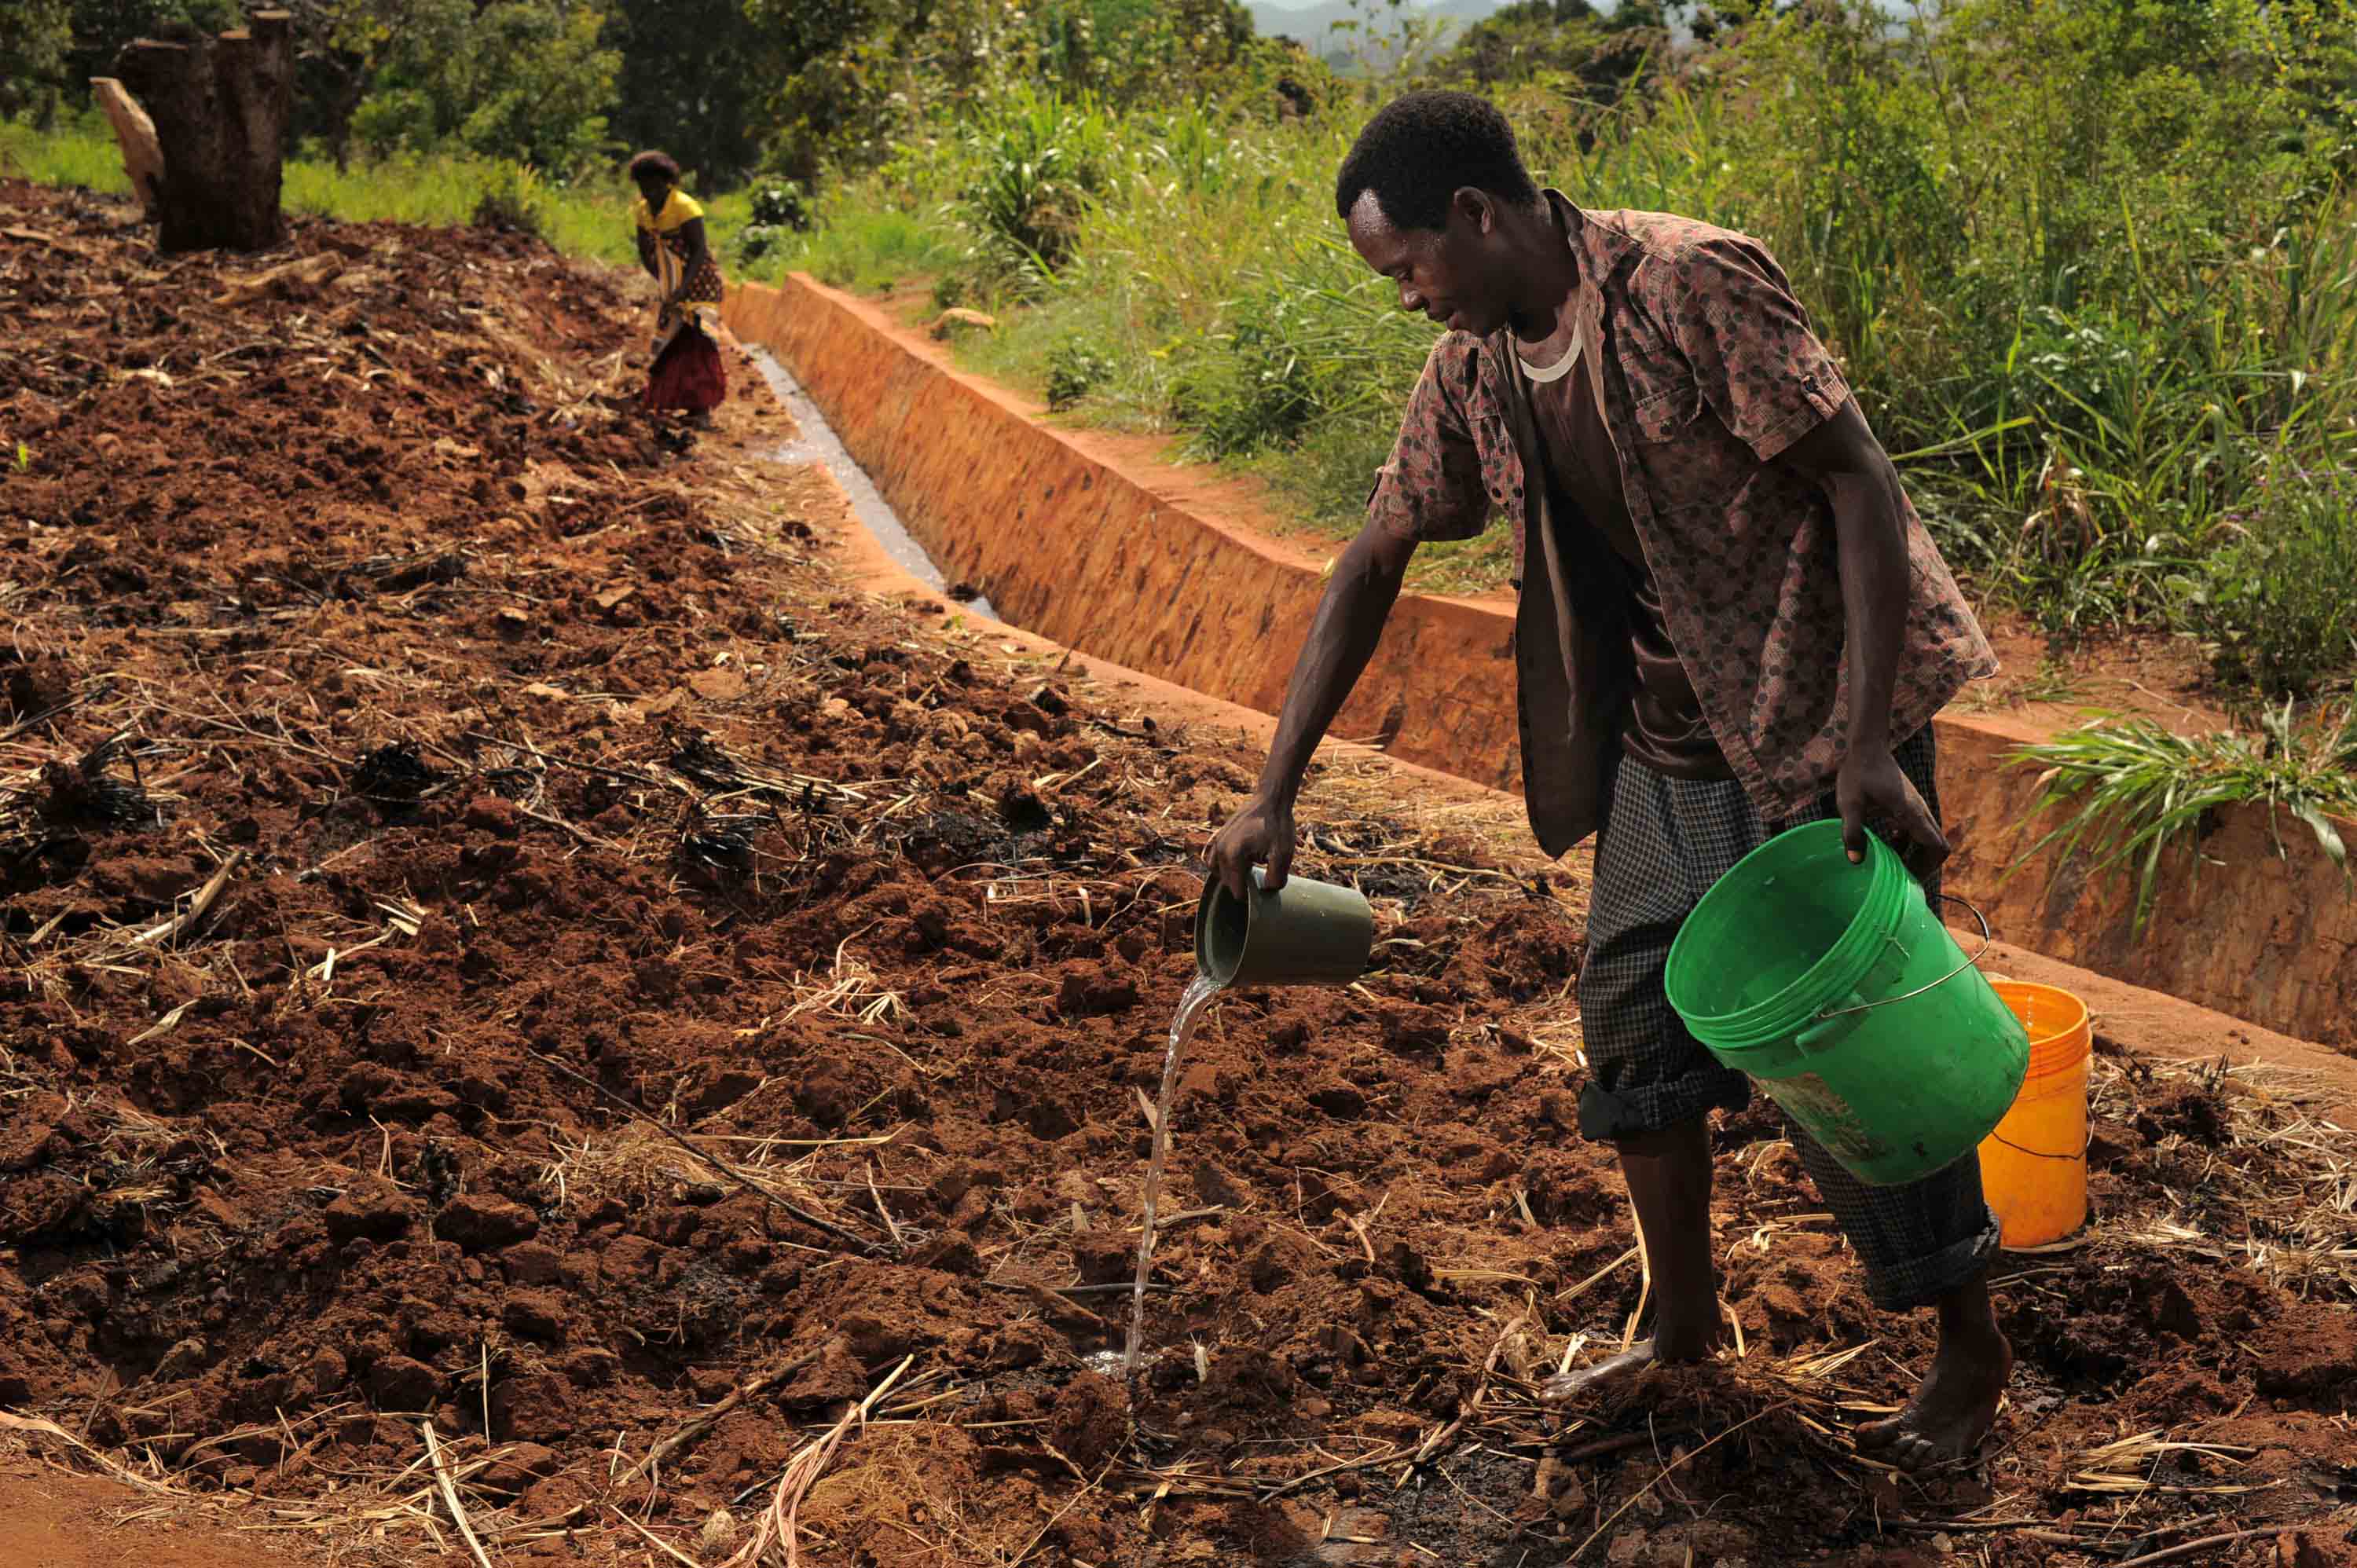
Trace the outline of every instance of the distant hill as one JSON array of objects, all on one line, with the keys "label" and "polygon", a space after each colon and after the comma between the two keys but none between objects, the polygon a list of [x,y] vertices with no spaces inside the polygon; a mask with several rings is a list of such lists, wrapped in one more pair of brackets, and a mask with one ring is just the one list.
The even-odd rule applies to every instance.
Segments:
[{"label": "distant hill", "polygon": [[[1357,15],[1344,0],[1320,0],[1315,4],[1297,7],[1260,0],[1247,5],[1257,31],[1264,36],[1281,35],[1298,39],[1317,54],[1338,52],[1343,41],[1332,31],[1333,23],[1356,19]],[[1500,9],[1504,0],[1431,0],[1420,7],[1426,15],[1448,19],[1459,26],[1489,16]]]},{"label": "distant hill", "polygon": [[[1281,0],[1250,0],[1246,6],[1259,35],[1284,36],[1295,38],[1320,56],[1338,57],[1348,53],[1343,38],[1331,31],[1334,22],[1361,19],[1346,0],[1318,0],[1307,4],[1290,4]],[[1490,16],[1503,8],[1508,0],[1411,0],[1424,15],[1448,19],[1458,28]],[[1903,30],[1906,18],[1919,11],[1920,0],[1888,0],[1892,30]],[[1619,0],[1590,0],[1598,13],[1609,15]],[[1683,41],[1690,37],[1683,19],[1673,23],[1673,37]],[[1387,8],[1378,0],[1370,8],[1378,23]]]}]

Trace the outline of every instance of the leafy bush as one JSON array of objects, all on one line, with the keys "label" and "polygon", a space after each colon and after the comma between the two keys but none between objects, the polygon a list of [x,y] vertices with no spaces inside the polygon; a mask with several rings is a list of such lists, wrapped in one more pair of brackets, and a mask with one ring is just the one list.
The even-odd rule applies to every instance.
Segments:
[{"label": "leafy bush", "polygon": [[1097,386],[1112,378],[1115,368],[1108,359],[1086,341],[1075,338],[1060,344],[1049,355],[1046,391],[1049,409],[1060,412],[1078,403]]},{"label": "leafy bush", "polygon": [[2179,577],[2189,627],[2208,644],[2217,677],[2233,686],[2252,688],[2266,697],[2310,697],[2357,670],[2357,520],[2351,509],[2357,497],[2341,472],[2299,470],[2287,465],[2262,478],[2251,510],[2228,515],[2234,540],[2202,562],[2198,573]]},{"label": "leafy bush", "polygon": [[422,152],[433,146],[440,136],[434,102],[429,93],[419,88],[388,88],[371,94],[357,109],[351,120],[351,136],[361,146],[380,158],[398,151]]},{"label": "leafy bush", "polygon": [[469,219],[474,227],[541,238],[544,232],[540,211],[544,193],[537,177],[527,165],[510,164],[500,166],[479,198]]},{"label": "leafy bush", "polygon": [[1051,274],[1071,257],[1083,220],[1104,183],[1111,136],[1106,120],[1091,102],[1028,91],[1016,94],[970,137],[969,153],[974,174],[962,195],[964,211],[987,245],[1013,252],[1003,257],[1015,270],[1033,273],[1035,283]]},{"label": "leafy bush", "polygon": [[805,192],[799,182],[787,179],[772,179],[758,184],[749,194],[751,221],[754,226],[806,232],[813,224]]}]

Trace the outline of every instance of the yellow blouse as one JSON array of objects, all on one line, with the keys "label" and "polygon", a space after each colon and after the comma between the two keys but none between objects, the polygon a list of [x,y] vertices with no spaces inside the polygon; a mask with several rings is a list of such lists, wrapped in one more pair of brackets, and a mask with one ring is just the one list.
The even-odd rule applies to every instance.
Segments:
[{"label": "yellow blouse", "polygon": [[[666,298],[676,294],[683,303],[718,305],[725,300],[725,285],[714,258],[707,252],[691,277],[687,269],[692,257],[689,242],[681,231],[685,225],[705,216],[702,205],[674,186],[660,211],[651,211],[643,196],[633,202],[633,216],[640,232],[650,236],[659,288]],[[662,320],[673,319],[667,308],[659,314]]]},{"label": "yellow blouse", "polygon": [[660,212],[651,212],[643,195],[633,202],[633,215],[638,227],[657,234],[670,234],[688,222],[703,218],[705,212],[701,204],[679,188],[674,185]]}]

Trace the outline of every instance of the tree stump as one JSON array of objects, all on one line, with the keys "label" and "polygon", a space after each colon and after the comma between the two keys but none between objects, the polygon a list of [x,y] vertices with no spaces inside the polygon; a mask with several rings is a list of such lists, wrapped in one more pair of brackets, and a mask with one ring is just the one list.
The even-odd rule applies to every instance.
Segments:
[{"label": "tree stump", "polygon": [[218,248],[252,251],[274,248],[287,238],[281,200],[283,151],[293,108],[294,54],[291,14],[282,10],[253,13],[249,27],[193,43],[138,39],[123,48],[117,74],[149,113],[163,153],[163,172],[156,184],[161,250],[168,253]]}]

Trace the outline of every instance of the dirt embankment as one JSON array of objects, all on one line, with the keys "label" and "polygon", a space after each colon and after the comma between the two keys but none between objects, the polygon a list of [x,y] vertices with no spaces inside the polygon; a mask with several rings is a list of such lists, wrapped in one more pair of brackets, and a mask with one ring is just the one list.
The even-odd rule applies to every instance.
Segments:
[{"label": "dirt embankment", "polygon": [[517,240],[307,224],[290,273],[244,289],[213,259],[156,263],[105,205],[5,186],[17,333],[0,345],[0,419],[25,456],[0,484],[0,1397],[39,1454],[136,1469],[159,1509],[311,1530],[386,1562],[465,1561],[430,1454],[500,1562],[645,1561],[640,1528],[699,1563],[743,1553],[796,1455],[897,1372],[799,1504],[804,1560],[876,1565],[1476,1563],[2104,1562],[2248,1521],[2308,1530],[2237,1547],[2244,1562],[2344,1563],[2357,1370],[2348,1138],[2309,1119],[2297,1084],[2104,1058],[2094,1167],[2102,1225],[2079,1249],[2007,1262],[1999,1289],[2022,1373],[1983,1466],[1917,1483],[1856,1456],[1848,1423],[1904,1393],[1929,1325],[1878,1318],[1764,1110],[1724,1126],[1717,1233],[1744,1356],[1561,1423],[1531,1402],[1534,1379],[1619,1339],[1642,1289],[1608,1160],[1576,1139],[1577,903],[1504,854],[1512,814],[1422,808],[1377,767],[1329,769],[1300,868],[1360,880],[1379,904],[1380,967],[1348,992],[1237,993],[1221,1004],[1185,1077],[1145,1380],[1132,1392],[1086,1368],[1116,1333],[1161,1032],[1187,969],[1196,856],[1258,758],[1118,705],[1049,662],[842,586],[816,536],[844,522],[824,482],[758,464],[781,422],[745,401],[699,443],[655,431],[621,406],[640,324],[616,285]]}]

